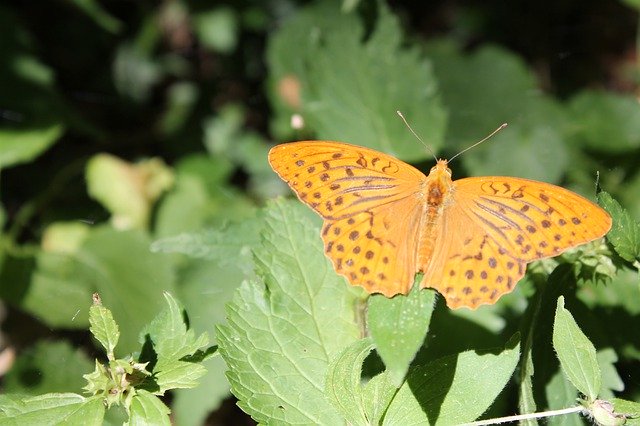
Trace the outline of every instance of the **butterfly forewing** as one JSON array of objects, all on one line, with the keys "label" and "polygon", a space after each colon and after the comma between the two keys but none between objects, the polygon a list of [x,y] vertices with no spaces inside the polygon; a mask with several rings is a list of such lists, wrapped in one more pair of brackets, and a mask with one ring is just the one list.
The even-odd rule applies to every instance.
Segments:
[{"label": "butterfly forewing", "polygon": [[311,141],[283,144],[272,148],[269,154],[269,161],[274,170],[287,182],[301,200],[310,206],[325,219],[336,220],[358,213],[368,211],[379,206],[392,204],[408,197],[415,196],[426,176],[418,170],[388,155],[362,147],[335,142],[326,142]]},{"label": "butterfly forewing", "polygon": [[606,234],[611,226],[611,218],[603,209],[579,195],[558,186],[526,179],[498,177],[464,178],[454,182],[456,206],[466,212],[467,216],[485,229],[487,234],[513,257],[526,262],[557,255],[570,248],[589,242]]},{"label": "butterfly forewing", "polygon": [[286,143],[275,147],[269,152],[269,161],[273,168],[291,187],[302,201],[306,203],[324,218],[322,234],[326,254],[331,260],[336,271],[345,276],[353,285],[360,285],[370,292],[378,292],[390,296],[399,293],[407,293],[413,282],[413,277],[416,271],[417,233],[424,207],[419,194],[420,185],[424,185],[426,176],[416,169],[390,156],[361,147],[335,142],[311,142]]}]

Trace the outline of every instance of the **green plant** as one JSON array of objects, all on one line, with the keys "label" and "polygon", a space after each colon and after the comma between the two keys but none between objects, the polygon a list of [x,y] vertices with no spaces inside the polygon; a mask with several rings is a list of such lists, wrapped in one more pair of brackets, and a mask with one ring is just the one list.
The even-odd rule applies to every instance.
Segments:
[{"label": "green plant", "polygon": [[[603,424],[637,423],[640,368],[638,258],[640,111],[637,101],[638,63],[613,46],[638,48],[633,32],[637,19],[622,3],[582,4],[580,13],[570,14],[584,25],[599,24],[591,33],[567,22],[564,7],[533,6],[528,21],[517,8],[489,2],[481,6],[445,1],[442,5],[351,1],[198,3],[183,0],[123,8],[116,3],[85,0],[29,8],[13,1],[0,6],[0,27],[13,29],[0,39],[0,225],[0,296],[9,313],[2,323],[2,344],[18,356],[3,378],[0,412],[19,404],[76,404],[98,413],[106,398],[79,396],[93,365],[88,300],[98,292],[120,327],[116,361],[141,350],[139,335],[166,305],[164,294],[171,293],[189,315],[189,330],[209,335],[222,354],[189,365],[208,370],[194,389],[174,389],[164,401],[177,425],[198,425],[211,415],[217,423],[232,422],[219,407],[232,393],[243,411],[260,422],[343,423],[459,423],[508,415],[588,411]],[[611,213],[615,225],[606,239],[530,266],[515,291],[494,304],[474,311],[448,309],[431,289],[389,299],[348,286],[324,258],[318,218],[297,201],[267,200],[291,193],[266,163],[270,145],[290,140],[333,139],[378,149],[428,170],[433,160],[395,114],[400,109],[428,146],[444,158],[450,157],[506,121],[510,125],[492,139],[453,161],[454,176],[511,175],[558,183],[590,198],[601,185],[598,202]],[[158,420],[166,421],[166,410],[152,390],[133,385],[128,393],[157,407]],[[135,356],[120,366],[149,381]],[[551,424],[584,422],[576,414],[544,420]],[[577,43],[567,46],[551,36],[571,30]],[[540,36],[540,14],[557,25]]]}]

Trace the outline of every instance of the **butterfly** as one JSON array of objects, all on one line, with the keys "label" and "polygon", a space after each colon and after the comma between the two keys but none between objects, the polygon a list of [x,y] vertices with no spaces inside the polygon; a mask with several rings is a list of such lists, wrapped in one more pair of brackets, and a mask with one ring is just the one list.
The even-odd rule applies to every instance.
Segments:
[{"label": "butterfly", "polygon": [[439,159],[427,175],[410,165],[391,156],[368,148],[332,141],[303,141],[277,145],[270,150],[268,158],[272,169],[287,183],[300,199],[321,216],[324,222],[321,232],[325,253],[332,262],[336,272],[344,276],[351,284],[361,286],[369,293],[381,293],[388,297],[409,292],[416,272],[424,273],[419,286],[434,288],[443,295],[450,308],[467,307],[474,309],[483,304],[494,304],[501,295],[511,292],[525,273],[526,265],[535,260],[556,256],[568,249],[602,237],[609,231],[612,221],[607,212],[587,199],[566,189],[550,184],[521,178],[492,176],[465,178],[453,181],[447,160]]}]

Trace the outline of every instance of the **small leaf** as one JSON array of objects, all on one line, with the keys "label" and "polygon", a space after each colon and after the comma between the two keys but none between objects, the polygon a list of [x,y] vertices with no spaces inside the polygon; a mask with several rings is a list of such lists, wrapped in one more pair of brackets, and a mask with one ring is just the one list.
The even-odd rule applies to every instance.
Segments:
[{"label": "small leaf", "polygon": [[114,319],[110,310],[102,305],[95,304],[90,307],[89,314],[90,330],[94,337],[99,341],[106,351],[109,360],[114,360],[114,351],[119,339],[120,334],[118,326]]},{"label": "small leaf", "polygon": [[369,423],[363,406],[363,399],[361,381],[362,365],[365,359],[373,348],[373,344],[370,338],[366,338],[355,342],[338,355],[329,365],[327,375],[325,382],[325,393],[330,402],[337,408],[349,424],[365,424]]},{"label": "small leaf", "polygon": [[[188,329],[183,312],[183,308],[170,293],[164,293],[168,307],[159,314],[145,330],[142,335],[151,345],[155,354],[156,363],[153,368],[154,372],[155,384],[160,388],[154,391],[158,394],[162,394],[170,389],[179,388],[191,388],[197,386],[197,380],[205,374],[206,370],[199,362],[203,357],[199,356],[201,348],[209,344],[208,336],[204,333],[197,337],[192,329]],[[149,362],[153,357],[141,359]],[[197,355],[197,359],[191,360],[194,355]]]},{"label": "small leaf", "polygon": [[0,169],[4,169],[14,165],[31,161],[55,143],[58,138],[63,134],[63,127],[57,123],[48,127],[37,127],[22,129],[16,129],[6,128],[0,129]]},{"label": "small leaf", "polygon": [[618,255],[624,259],[630,262],[640,259],[640,225],[631,216],[627,210],[623,209],[617,201],[606,192],[600,192],[598,195],[598,201],[603,207],[613,217],[613,224],[611,230],[607,235],[607,239],[613,246]]},{"label": "small leaf", "polygon": [[0,395],[0,424],[5,425],[43,425],[47,424],[94,425],[103,424],[105,408],[101,397],[94,397],[86,398],[79,395],[68,393],[53,393],[36,396],[29,396],[9,394]]},{"label": "small leaf", "polygon": [[378,353],[384,362],[391,380],[398,388],[401,384],[408,369],[418,350],[422,345],[428,330],[435,299],[435,292],[431,290],[422,290],[415,284],[409,295],[400,295],[390,298],[377,294],[369,298],[367,317],[367,324],[376,347]]},{"label": "small leaf", "polygon": [[138,390],[136,394],[132,399],[129,414],[128,426],[159,425],[171,426],[169,415],[171,410],[156,396],[144,390]]},{"label": "small leaf", "polygon": [[507,344],[507,349],[498,354],[488,353],[481,354],[476,351],[468,351],[445,357],[422,366],[411,368],[406,380],[392,401],[384,417],[384,424],[459,424],[471,422],[487,410],[512,376],[519,359],[519,344],[515,335]]},{"label": "small leaf", "polygon": [[595,401],[601,389],[601,372],[597,360],[595,347],[582,332],[569,311],[564,308],[564,297],[560,296],[558,300],[553,329],[553,345],[563,370],[573,385],[591,401]]}]

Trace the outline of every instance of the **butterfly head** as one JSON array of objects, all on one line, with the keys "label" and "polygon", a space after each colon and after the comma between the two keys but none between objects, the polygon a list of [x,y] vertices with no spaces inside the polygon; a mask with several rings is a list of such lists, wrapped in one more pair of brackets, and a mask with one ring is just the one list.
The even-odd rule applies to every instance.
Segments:
[{"label": "butterfly head", "polygon": [[435,178],[440,177],[445,177],[451,180],[452,174],[451,170],[448,166],[448,160],[444,159],[438,159],[436,165],[431,168],[429,175]]}]

